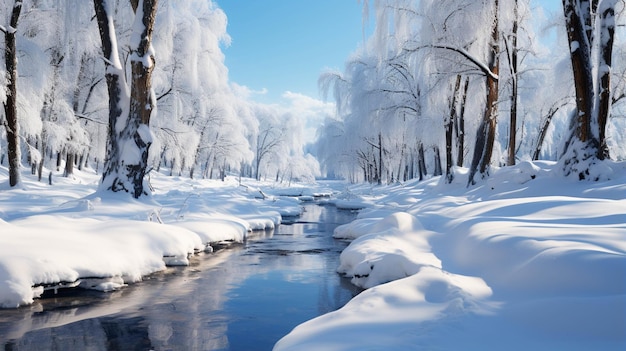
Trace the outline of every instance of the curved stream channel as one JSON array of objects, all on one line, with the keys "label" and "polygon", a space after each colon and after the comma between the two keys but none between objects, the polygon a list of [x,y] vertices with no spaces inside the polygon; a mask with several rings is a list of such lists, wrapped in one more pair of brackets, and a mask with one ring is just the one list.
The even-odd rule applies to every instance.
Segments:
[{"label": "curved stream channel", "polygon": [[347,244],[332,238],[334,227],[354,219],[353,213],[338,210],[332,206],[320,206],[312,203],[305,205],[305,213],[292,224],[282,224],[273,232],[253,233],[245,243],[211,254],[194,257],[190,266],[169,268],[164,272],[147,277],[144,281],[111,293],[82,290],[64,291],[17,310],[0,310],[0,345],[3,350],[270,350],[275,342],[300,323],[325,313],[338,309],[360,291],[336,273],[340,253]]}]

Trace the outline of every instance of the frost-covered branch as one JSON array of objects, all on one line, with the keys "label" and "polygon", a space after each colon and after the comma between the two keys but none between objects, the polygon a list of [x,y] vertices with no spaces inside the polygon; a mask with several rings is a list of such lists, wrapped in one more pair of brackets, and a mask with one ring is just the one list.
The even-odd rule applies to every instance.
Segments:
[{"label": "frost-covered branch", "polygon": [[83,114],[78,113],[74,113],[75,117],[81,119],[83,119],[87,121],[92,122],[97,124],[106,125],[109,123],[101,121],[100,121],[87,116]]},{"label": "frost-covered branch", "polygon": [[461,55],[467,59],[472,63],[482,72],[486,75],[493,79],[497,81],[499,78],[499,76],[491,71],[487,65],[474,56],[464,49],[457,47],[449,45],[435,44],[418,47],[406,50],[411,52],[420,50],[426,48],[431,48],[442,49],[452,51],[457,53]]}]

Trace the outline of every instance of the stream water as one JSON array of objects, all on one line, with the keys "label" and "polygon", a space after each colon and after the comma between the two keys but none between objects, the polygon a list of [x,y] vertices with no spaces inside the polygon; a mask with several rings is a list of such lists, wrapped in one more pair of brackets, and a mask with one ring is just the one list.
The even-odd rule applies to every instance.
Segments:
[{"label": "stream water", "polygon": [[320,206],[312,203],[305,205],[305,212],[294,224],[281,224],[272,232],[254,233],[245,243],[215,253],[195,257],[189,267],[176,267],[148,277],[144,281],[111,293],[82,290],[61,291],[57,294],[37,301],[33,305],[13,310],[0,310],[0,347],[6,350],[271,350],[275,342],[300,323],[325,313],[338,309],[360,291],[336,273],[340,252],[348,244],[331,238],[334,228],[353,219],[354,213],[336,210],[333,206]]}]

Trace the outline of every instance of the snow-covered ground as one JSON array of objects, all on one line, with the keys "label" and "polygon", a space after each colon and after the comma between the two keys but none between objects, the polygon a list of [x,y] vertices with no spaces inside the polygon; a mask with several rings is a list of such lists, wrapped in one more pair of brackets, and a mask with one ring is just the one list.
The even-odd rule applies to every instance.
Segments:
[{"label": "snow-covered ground", "polygon": [[189,179],[152,174],[151,184],[155,195],[150,199],[132,200],[127,196],[96,191],[100,177],[91,172],[78,172],[73,178],[54,177],[52,187],[46,181],[38,182],[30,175],[23,172],[23,183],[19,188],[9,189],[6,168],[0,166],[0,307],[13,308],[30,303],[46,289],[77,285],[107,291],[141,280],[143,276],[163,269],[168,265],[187,265],[189,255],[200,252],[212,251],[212,243],[241,242],[250,231],[272,228],[280,222],[282,216],[294,216],[300,214],[299,200],[272,196],[269,185],[264,192],[255,186],[246,185],[245,179],[240,186],[237,178],[227,178],[226,182]]},{"label": "snow-covered ground", "polygon": [[275,226],[283,216],[298,215],[301,202],[342,189],[338,196],[324,200],[343,208],[363,208],[357,221],[337,228],[334,236],[353,241],[341,256],[340,272],[352,277],[352,282],[367,289],[343,308],[300,325],[276,344],[275,350],[407,350],[411,349],[484,350],[566,349],[571,350],[626,350],[626,163],[610,163],[611,181],[589,182],[563,178],[553,163],[537,162],[494,170],[492,177],[478,185],[467,189],[465,169],[456,169],[455,184],[443,184],[440,178],[386,186],[331,184],[284,189],[245,180],[241,186],[236,178],[227,178],[226,182],[189,179],[152,174],[153,197],[139,201],[96,191],[99,177],[89,172],[79,172],[71,179],[55,177],[52,187],[23,173],[23,183],[18,189],[8,189],[6,169],[0,168],[0,306],[10,308],[31,303],[45,288],[76,284],[102,290],[118,289],[170,264],[187,264],[190,253],[210,251],[212,243],[243,240],[250,230]]},{"label": "snow-covered ground", "polygon": [[626,350],[626,163],[608,164],[604,171],[612,172],[610,181],[592,182],[565,179],[553,163],[523,163],[495,171],[492,177],[475,187],[466,188],[467,177],[463,169],[458,169],[455,184],[442,184],[440,178],[386,187],[357,186],[350,188],[354,204],[359,194],[368,203],[355,222],[336,228],[335,237],[354,240],[342,254],[338,271],[352,277],[353,283],[368,289],[352,300],[343,308],[300,325],[276,344],[275,350],[618,350]]}]

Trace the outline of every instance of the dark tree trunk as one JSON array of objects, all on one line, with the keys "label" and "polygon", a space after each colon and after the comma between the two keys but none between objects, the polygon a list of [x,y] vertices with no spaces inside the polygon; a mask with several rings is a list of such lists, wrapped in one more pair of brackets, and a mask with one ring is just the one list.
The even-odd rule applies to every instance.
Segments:
[{"label": "dark tree trunk", "polygon": [[427,174],[427,170],[425,160],[425,155],[423,143],[420,143],[418,150],[418,161],[419,175],[419,179],[420,181],[424,179],[424,178]]},{"label": "dark tree trunk", "polygon": [[540,155],[542,146],[549,126],[553,117],[559,109],[561,107],[554,107],[550,109],[540,130],[537,142],[532,158],[534,160],[538,160]]},{"label": "dark tree trunk", "polygon": [[492,27],[492,34],[489,53],[488,68],[491,73],[486,75],[486,89],[487,93],[484,113],[483,118],[478,129],[473,157],[468,180],[468,185],[473,185],[476,181],[475,177],[477,172],[483,177],[487,174],[488,168],[490,164],[495,140],[496,125],[497,119],[498,87],[499,61],[499,41],[498,10],[499,7],[498,0],[495,0],[494,11],[494,19]]},{"label": "dark tree trunk", "polygon": [[507,165],[511,166],[516,164],[515,156],[516,144],[517,109],[518,101],[518,49],[517,45],[518,37],[518,0],[515,0],[514,7],[514,19],[512,31],[512,39],[510,51],[510,63],[512,78],[512,84],[510,114],[509,136]]},{"label": "dark tree trunk", "polygon": [[62,154],[61,152],[57,152],[56,165],[56,170],[57,172],[60,171],[61,166],[62,162]]},{"label": "dark tree trunk", "polygon": [[462,167],[464,163],[464,159],[465,147],[464,143],[465,137],[465,125],[464,121],[469,84],[469,77],[466,77],[460,107],[460,111],[457,122],[455,124],[456,128],[457,148],[457,166]]},{"label": "dark tree trunk", "polygon": [[[574,75],[574,82],[576,94],[576,99],[577,115],[575,133],[579,140],[585,143],[594,138],[591,132],[591,126],[593,103],[593,80],[590,43],[591,33],[586,31],[586,26],[585,21],[591,21],[591,14],[579,14],[576,8],[583,9],[579,0],[563,0],[564,11],[565,15],[567,32],[571,50],[570,56]],[[590,7],[585,10],[590,11]]]},{"label": "dark tree trunk", "polygon": [[[611,99],[610,80],[615,23],[615,10],[618,0],[605,0],[600,2],[596,0],[563,0],[563,6],[569,45],[576,96],[576,110],[572,118],[572,134],[566,145],[565,152],[563,156],[565,175],[577,174],[580,179],[587,179],[590,173],[589,168],[595,163],[593,159],[601,160],[609,157],[608,149],[606,143],[606,127],[610,112]],[[594,58],[598,58],[598,67],[594,68]],[[599,29],[599,38],[594,34]]]},{"label": "dark tree trunk", "polygon": [[461,75],[457,75],[452,97],[450,103],[450,112],[445,124],[445,137],[446,143],[445,147],[446,151],[446,179],[447,183],[452,183],[454,176],[452,169],[454,163],[453,158],[453,144],[452,146],[453,138],[454,122],[457,118],[457,100],[459,92],[461,80]]},{"label": "dark tree trunk", "polygon": [[[102,42],[103,55],[108,59],[106,63],[106,78],[109,95],[109,123],[107,153],[102,181],[102,185],[107,189],[115,192],[124,191],[132,194],[136,198],[148,193],[143,183],[147,168],[148,152],[152,142],[149,127],[150,119],[154,104],[151,97],[151,76],[155,62],[154,58],[150,52],[151,40],[156,14],[157,0],[131,0],[132,7],[136,14],[141,12],[141,33],[135,33],[140,37],[140,41],[131,45],[131,84],[130,95],[124,80],[124,73],[117,55],[117,49],[113,46],[116,42],[114,28],[109,26],[113,24],[107,20],[110,15],[104,0],[94,0],[94,5]],[[130,106],[124,106],[124,97],[130,97]],[[143,5],[141,11],[137,11],[139,4]],[[126,123],[120,123],[120,119],[127,119]]]},{"label": "dark tree trunk", "polygon": [[17,112],[17,81],[18,75],[17,70],[16,31],[19,18],[22,7],[22,0],[15,0],[12,11],[9,26],[4,34],[5,36],[5,66],[7,77],[7,84],[6,88],[7,92],[6,101],[4,102],[5,124],[4,122],[7,138],[7,148],[9,168],[9,185],[13,187],[20,183],[20,170],[21,158],[19,134],[19,126]]},{"label": "dark tree trunk", "polygon": [[378,138],[378,145],[379,157],[379,161],[378,176],[377,174],[378,179],[377,181],[379,185],[382,184],[383,163],[383,153],[382,140],[382,136],[380,132],[379,131]]},{"label": "dark tree trunk", "polygon": [[600,18],[602,27],[600,31],[601,54],[601,63],[599,73],[600,77],[599,106],[598,112],[599,146],[598,158],[603,159],[610,157],[608,147],[606,143],[606,127],[608,119],[610,115],[611,99],[611,79],[612,53],[614,40],[615,24],[614,18],[615,14],[615,9],[610,6],[601,9]]},{"label": "dark tree trunk", "polygon": [[435,165],[434,176],[439,176],[443,174],[442,169],[441,159],[440,150],[438,146],[433,147],[434,157],[434,163]]},{"label": "dark tree trunk", "polygon": [[67,177],[74,174],[74,167],[75,157],[74,153],[70,152],[67,152],[66,157],[66,162],[64,172],[64,176]]}]

